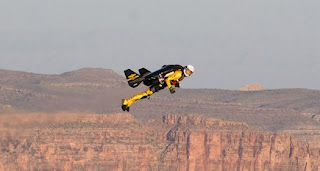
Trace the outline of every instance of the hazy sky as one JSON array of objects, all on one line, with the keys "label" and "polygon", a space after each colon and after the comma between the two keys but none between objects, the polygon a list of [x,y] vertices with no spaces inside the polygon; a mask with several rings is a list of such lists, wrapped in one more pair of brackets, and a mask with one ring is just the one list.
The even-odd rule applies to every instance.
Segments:
[{"label": "hazy sky", "polygon": [[193,64],[196,70],[193,76],[187,79],[182,83],[182,87],[193,88],[212,88],[237,89],[249,83],[257,82],[270,89],[277,88],[303,88],[320,89],[320,0],[314,0],[186,0],[91,0],[30,0],[26,1],[10,0],[0,0],[0,69],[6,69],[42,73],[57,74],[85,67],[111,68],[123,75],[123,70],[130,68],[137,70],[142,66],[154,71],[164,64]]}]

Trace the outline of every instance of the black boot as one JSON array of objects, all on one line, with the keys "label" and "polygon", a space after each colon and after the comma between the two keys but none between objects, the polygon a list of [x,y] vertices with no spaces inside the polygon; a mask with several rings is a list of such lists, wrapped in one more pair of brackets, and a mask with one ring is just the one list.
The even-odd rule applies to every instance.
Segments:
[{"label": "black boot", "polygon": [[128,107],[128,106],[124,104],[124,99],[122,99],[122,106],[121,107],[123,111],[128,111],[129,113],[129,108],[131,107]]}]

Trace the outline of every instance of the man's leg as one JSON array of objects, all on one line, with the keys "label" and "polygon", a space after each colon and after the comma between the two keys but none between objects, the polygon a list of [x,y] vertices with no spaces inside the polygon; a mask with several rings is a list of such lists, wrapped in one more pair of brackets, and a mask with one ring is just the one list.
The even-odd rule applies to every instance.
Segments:
[{"label": "man's leg", "polygon": [[130,107],[135,101],[146,98],[154,93],[151,89],[152,88],[148,88],[146,91],[135,95],[127,99],[123,99],[122,102],[122,107],[123,111],[127,110],[128,112]]}]

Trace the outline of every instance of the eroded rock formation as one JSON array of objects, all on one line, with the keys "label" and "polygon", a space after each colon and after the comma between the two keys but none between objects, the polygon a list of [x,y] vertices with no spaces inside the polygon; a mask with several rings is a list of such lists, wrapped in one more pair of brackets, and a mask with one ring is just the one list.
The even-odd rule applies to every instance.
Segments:
[{"label": "eroded rock formation", "polygon": [[68,114],[42,114],[0,115],[0,170],[320,170],[320,151],[305,142],[297,142],[292,135],[257,131],[250,128],[247,124],[235,122],[224,121],[199,115],[167,115],[160,119],[142,123],[129,114],[98,115],[94,114]]},{"label": "eroded rock formation", "polygon": [[260,91],[265,90],[265,88],[259,84],[257,83],[251,83],[253,84],[249,84],[239,89],[241,91]]}]

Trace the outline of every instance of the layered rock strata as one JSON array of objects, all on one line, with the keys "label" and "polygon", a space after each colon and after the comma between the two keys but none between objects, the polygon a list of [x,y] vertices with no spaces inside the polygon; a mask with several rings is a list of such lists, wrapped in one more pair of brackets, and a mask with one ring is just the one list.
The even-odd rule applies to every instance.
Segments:
[{"label": "layered rock strata", "polygon": [[[129,114],[98,115],[94,114],[61,114],[47,115],[33,114],[25,115],[0,115],[0,170],[320,170],[320,150],[311,146],[305,142],[298,142],[290,134],[279,134],[254,130],[244,123],[224,121],[199,115],[167,115],[158,120],[151,120],[145,123],[139,121]],[[10,120],[17,120],[11,124]]]}]

